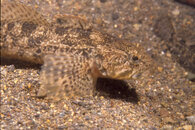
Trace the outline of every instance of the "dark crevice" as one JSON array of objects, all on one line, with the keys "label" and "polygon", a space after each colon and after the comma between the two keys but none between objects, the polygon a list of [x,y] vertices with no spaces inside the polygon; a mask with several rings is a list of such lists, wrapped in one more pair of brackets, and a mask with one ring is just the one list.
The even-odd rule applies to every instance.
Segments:
[{"label": "dark crevice", "polygon": [[40,69],[41,67],[41,65],[39,64],[37,64],[25,61],[14,59],[7,58],[1,57],[0,56],[1,61],[0,59],[0,65],[4,66],[5,65],[14,65],[16,69],[27,69],[31,68],[36,69]]}]

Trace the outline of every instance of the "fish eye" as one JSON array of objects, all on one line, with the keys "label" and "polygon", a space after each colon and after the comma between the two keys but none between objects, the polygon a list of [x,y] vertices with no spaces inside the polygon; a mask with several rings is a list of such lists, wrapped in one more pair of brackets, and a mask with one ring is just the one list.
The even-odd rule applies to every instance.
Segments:
[{"label": "fish eye", "polygon": [[133,56],[132,58],[135,62],[136,60],[137,62],[138,58],[137,56]]}]

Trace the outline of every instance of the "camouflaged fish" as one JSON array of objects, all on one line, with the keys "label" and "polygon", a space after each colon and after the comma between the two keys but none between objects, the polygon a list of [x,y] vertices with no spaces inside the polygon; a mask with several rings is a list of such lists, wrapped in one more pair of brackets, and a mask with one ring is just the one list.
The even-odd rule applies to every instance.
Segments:
[{"label": "camouflaged fish", "polygon": [[40,64],[43,64],[40,76],[40,81],[41,85],[39,90],[37,96],[41,97],[45,97],[48,99],[58,100],[66,98],[87,97],[94,94],[96,82],[99,77],[123,80],[136,77],[149,68],[151,63],[151,58],[145,53],[143,48],[138,43],[130,43],[127,41],[121,40],[110,35],[102,32],[95,29],[82,18],[68,15],[56,16],[52,22],[48,22],[43,16],[35,11],[35,9],[20,3],[8,2],[1,3],[1,39],[0,48],[2,57],[13,58]]}]

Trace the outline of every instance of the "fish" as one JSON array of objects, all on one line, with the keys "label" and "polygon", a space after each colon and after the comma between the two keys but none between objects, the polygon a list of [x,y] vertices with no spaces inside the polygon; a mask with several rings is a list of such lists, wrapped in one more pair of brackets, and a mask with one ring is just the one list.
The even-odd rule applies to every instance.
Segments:
[{"label": "fish", "polygon": [[95,92],[95,88],[98,78],[107,78],[121,80],[125,80],[137,78],[153,66],[154,62],[141,45],[137,43],[132,43],[127,40],[120,39],[98,29],[92,26],[92,24],[82,17],[70,15],[56,15],[50,22],[41,14],[37,12],[34,8],[21,3],[4,1],[1,5],[1,39],[0,46],[1,56],[3,57],[25,61],[42,65],[40,73],[40,89],[38,90],[37,97],[44,97],[47,99],[57,101],[68,98],[86,97],[93,96]]}]

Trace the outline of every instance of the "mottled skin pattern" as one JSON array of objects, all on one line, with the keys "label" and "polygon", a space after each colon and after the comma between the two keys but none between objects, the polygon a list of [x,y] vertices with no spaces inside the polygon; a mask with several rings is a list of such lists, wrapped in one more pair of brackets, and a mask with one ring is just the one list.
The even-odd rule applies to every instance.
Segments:
[{"label": "mottled skin pattern", "polygon": [[151,62],[151,58],[147,55],[139,44],[135,43],[130,43],[116,38],[95,29],[82,18],[66,15],[60,16],[56,16],[53,21],[49,23],[43,17],[30,7],[20,4],[9,2],[5,2],[1,4],[1,17],[2,15],[1,24],[1,41],[0,45],[1,49],[1,56],[13,58],[28,61],[35,63],[43,64],[40,77],[41,86],[37,96],[44,97],[49,99],[58,100],[66,98],[83,97],[89,96],[93,94],[96,83],[98,77],[102,77],[122,80],[134,78],[140,76],[140,74],[149,69]]}]

